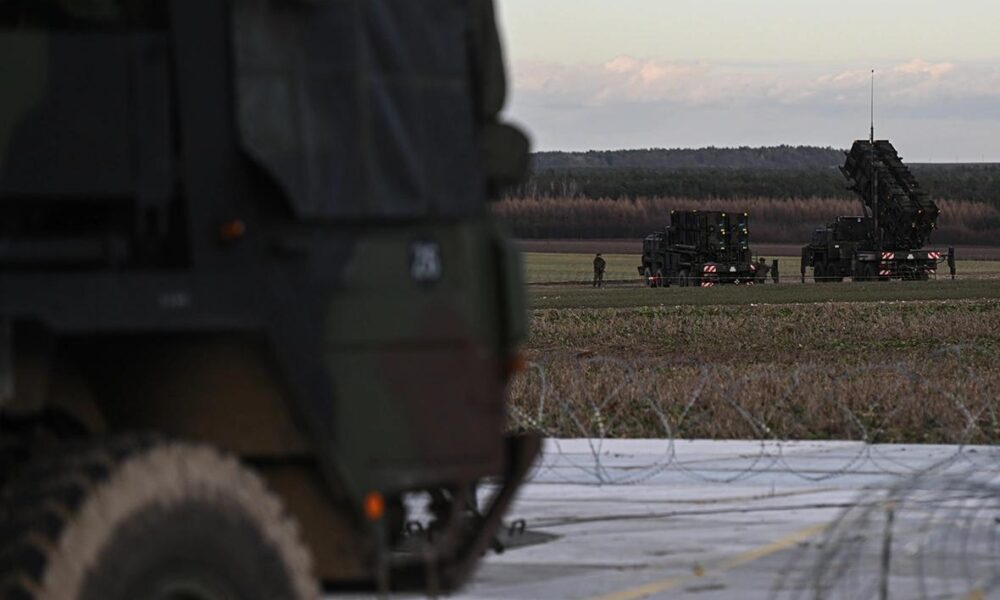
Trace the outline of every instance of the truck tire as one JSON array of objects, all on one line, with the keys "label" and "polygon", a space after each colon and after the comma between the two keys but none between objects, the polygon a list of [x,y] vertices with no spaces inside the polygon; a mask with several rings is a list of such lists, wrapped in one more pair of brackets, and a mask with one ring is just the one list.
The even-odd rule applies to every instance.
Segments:
[{"label": "truck tire", "polygon": [[690,287],[692,283],[687,269],[681,269],[678,274],[678,282],[680,287]]},{"label": "truck tire", "polygon": [[813,272],[813,276],[814,282],[820,283],[825,281],[825,271],[822,263],[816,263]]},{"label": "truck tire", "polygon": [[655,274],[656,287],[669,287],[670,284],[668,279],[664,275],[662,269],[658,269]]},{"label": "truck tire", "polygon": [[652,288],[656,287],[653,277],[652,273],[649,267],[646,267],[643,274],[645,281],[647,287]]},{"label": "truck tire", "polygon": [[234,459],[204,445],[130,438],[97,443],[33,462],[5,487],[0,496],[0,597],[33,600],[218,600],[234,598],[249,600],[318,600],[319,586],[312,575],[311,556],[300,540],[298,529],[277,498],[254,473]]}]

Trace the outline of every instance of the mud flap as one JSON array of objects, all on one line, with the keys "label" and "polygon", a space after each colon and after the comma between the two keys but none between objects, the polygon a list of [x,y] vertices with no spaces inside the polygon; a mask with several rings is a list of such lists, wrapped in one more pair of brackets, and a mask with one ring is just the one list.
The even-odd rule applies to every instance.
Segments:
[{"label": "mud flap", "polygon": [[401,557],[395,561],[391,568],[390,580],[393,590],[418,590],[437,593],[449,593],[464,584],[471,575],[480,558],[495,542],[502,523],[502,519],[510,507],[541,449],[541,437],[536,435],[518,435],[507,438],[507,466],[501,483],[488,502],[480,518],[476,520],[474,528],[467,528],[468,523],[457,518],[426,547],[420,556]]}]

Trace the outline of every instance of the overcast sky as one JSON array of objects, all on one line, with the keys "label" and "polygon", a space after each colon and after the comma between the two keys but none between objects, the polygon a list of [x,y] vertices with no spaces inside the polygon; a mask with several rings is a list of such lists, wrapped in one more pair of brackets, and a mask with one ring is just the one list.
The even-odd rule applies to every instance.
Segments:
[{"label": "overcast sky", "polygon": [[868,134],[870,70],[876,69],[876,128],[878,137],[892,139],[904,158],[913,161],[1000,161],[1000,2],[981,0],[825,0],[497,0],[512,78],[510,116],[530,129],[537,149],[552,150],[800,144],[843,147]]}]

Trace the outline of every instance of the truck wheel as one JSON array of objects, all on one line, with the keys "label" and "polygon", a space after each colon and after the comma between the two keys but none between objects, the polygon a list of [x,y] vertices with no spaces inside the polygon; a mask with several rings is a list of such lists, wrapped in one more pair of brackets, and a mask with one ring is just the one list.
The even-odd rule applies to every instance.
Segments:
[{"label": "truck wheel", "polygon": [[318,600],[318,585],[311,573],[311,555],[300,541],[297,527],[259,477],[232,458],[204,445],[131,438],[94,445],[34,462],[6,486],[0,497],[0,597],[30,600],[219,600],[238,598],[252,600]]},{"label": "truck wheel", "polygon": [[647,287],[652,288],[656,287],[655,282],[652,278],[653,276],[651,270],[647,267],[644,271],[643,275],[645,279],[646,285]]},{"label": "truck wheel", "polygon": [[822,263],[816,263],[813,272],[813,278],[816,283],[823,282],[825,279],[825,271]]},{"label": "truck wheel", "polygon": [[686,269],[681,269],[678,274],[678,280],[680,287],[690,287],[692,283],[689,276],[689,271]]},{"label": "truck wheel", "polygon": [[670,284],[668,279],[664,275],[663,271],[661,269],[657,269],[655,276],[656,286],[659,287],[669,287]]}]

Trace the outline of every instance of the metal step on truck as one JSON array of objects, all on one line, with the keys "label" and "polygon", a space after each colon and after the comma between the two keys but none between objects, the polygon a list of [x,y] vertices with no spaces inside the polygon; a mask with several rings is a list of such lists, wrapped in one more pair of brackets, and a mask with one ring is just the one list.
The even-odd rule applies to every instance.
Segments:
[{"label": "metal step on truck", "polygon": [[865,212],[864,216],[841,216],[827,226],[816,229],[809,244],[802,248],[800,274],[804,283],[807,269],[811,266],[814,282],[842,282],[846,277],[856,281],[886,281],[893,280],[924,281],[936,277],[941,266],[946,263],[953,279],[956,269],[954,248],[942,249],[925,248],[935,228],[940,209],[927,195],[902,161],[890,141],[859,140],[854,143],[841,170],[851,184],[849,188],[861,198]]},{"label": "metal step on truck", "polygon": [[736,215],[715,211],[671,211],[670,224],[662,230],[651,233],[643,239],[642,263],[638,268],[639,274],[648,287],[712,287],[722,284],[738,284],[753,285],[758,276],[757,267],[753,262],[749,245],[749,214],[744,212]]}]

